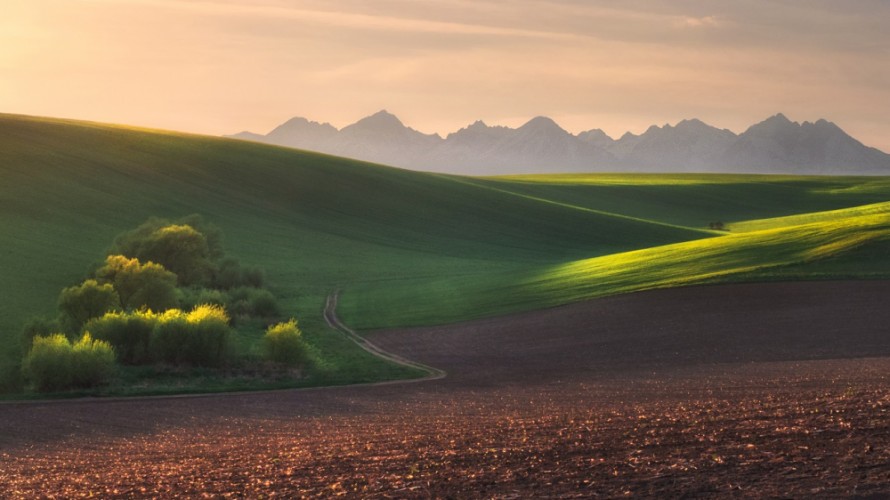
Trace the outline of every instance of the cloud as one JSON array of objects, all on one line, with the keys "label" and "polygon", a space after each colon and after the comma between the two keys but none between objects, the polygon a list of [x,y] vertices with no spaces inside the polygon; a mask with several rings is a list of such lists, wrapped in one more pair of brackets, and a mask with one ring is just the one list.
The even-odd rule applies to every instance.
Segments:
[{"label": "cloud", "polygon": [[680,28],[699,28],[716,27],[720,25],[721,23],[720,19],[716,16],[709,16],[696,17],[690,16],[678,16],[674,18],[674,26]]},{"label": "cloud", "polygon": [[278,20],[286,19],[320,25],[367,30],[460,35],[484,35],[506,37],[544,38],[563,40],[575,38],[575,35],[555,31],[528,29],[515,27],[499,26],[492,24],[434,20],[431,15],[427,19],[386,14],[378,14],[298,7],[283,5],[238,3],[208,0],[204,1],[186,2],[179,0],[86,0],[95,3],[123,4],[179,10],[206,15],[242,18],[246,16]]}]

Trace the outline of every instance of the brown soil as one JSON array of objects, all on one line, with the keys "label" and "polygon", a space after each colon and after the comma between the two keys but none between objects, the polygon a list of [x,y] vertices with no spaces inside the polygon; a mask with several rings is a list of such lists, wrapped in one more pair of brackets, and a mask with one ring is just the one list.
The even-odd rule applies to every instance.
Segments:
[{"label": "brown soil", "polygon": [[0,497],[144,496],[325,497],[610,497],[621,496],[882,497],[890,494],[890,316],[890,281],[713,286],[650,292],[597,300],[540,312],[437,328],[380,332],[371,336],[376,346],[446,371],[447,378],[422,383],[190,398],[14,404],[0,405]]}]

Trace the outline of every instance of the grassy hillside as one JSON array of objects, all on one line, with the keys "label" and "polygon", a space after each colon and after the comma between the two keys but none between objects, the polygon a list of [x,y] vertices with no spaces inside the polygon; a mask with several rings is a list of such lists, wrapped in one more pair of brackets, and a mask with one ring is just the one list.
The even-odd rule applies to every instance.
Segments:
[{"label": "grassy hillside", "polygon": [[[386,371],[360,372],[373,363],[323,327],[320,314],[325,295],[335,289],[343,289],[342,312],[348,323],[365,328],[449,321],[555,304],[613,292],[710,280],[769,277],[763,270],[802,266],[792,275],[875,275],[874,268],[857,268],[858,259],[884,243],[886,213],[869,211],[811,216],[806,214],[890,201],[890,182],[885,178],[838,178],[750,176],[552,176],[482,179],[413,172],[315,154],[232,140],[71,121],[0,115],[0,297],[0,349],[7,365],[18,359],[18,331],[29,316],[53,313],[59,289],[82,279],[86,269],[99,260],[115,235],[153,216],[175,218],[197,212],[222,229],[230,253],[246,264],[268,268],[270,286],[285,299],[287,312],[300,317],[311,341],[333,354],[332,377],[343,375],[342,381],[371,379]],[[732,224],[729,235],[705,229],[713,220]],[[796,215],[802,217],[764,223],[743,221]],[[809,261],[834,262],[818,272]]]},{"label": "grassy hillside", "polygon": [[[381,328],[395,323],[416,324],[446,323],[476,317],[540,308],[614,294],[684,285],[756,280],[826,278],[861,278],[890,277],[890,203],[881,210],[843,210],[803,218],[817,221],[673,244],[531,268],[510,273],[471,276],[443,277],[432,280],[407,280],[393,284],[383,291],[367,286],[357,286],[341,303],[347,321],[364,328]],[[403,303],[411,306],[400,310],[387,307],[390,303]]]}]

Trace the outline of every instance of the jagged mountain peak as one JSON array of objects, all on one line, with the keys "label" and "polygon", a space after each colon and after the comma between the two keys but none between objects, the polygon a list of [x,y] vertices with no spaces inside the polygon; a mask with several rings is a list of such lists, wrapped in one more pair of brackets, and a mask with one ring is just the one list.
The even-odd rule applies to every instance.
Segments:
[{"label": "jagged mountain peak", "polygon": [[696,118],[686,119],[679,121],[674,128],[681,130],[693,130],[698,131],[711,130],[715,130],[716,128]]},{"label": "jagged mountain peak", "polygon": [[393,114],[385,110],[380,110],[380,111],[361,119],[349,127],[357,126],[381,128],[407,128],[399,118]]},{"label": "jagged mountain peak", "polygon": [[659,132],[663,130],[663,129],[667,129],[671,128],[670,124],[666,124],[662,127],[657,126],[659,125],[651,125],[642,135],[642,136],[651,135]]},{"label": "jagged mountain peak", "polygon": [[282,124],[277,127],[278,128],[297,125],[302,125],[307,124],[310,122],[307,118],[298,116],[294,116]]},{"label": "jagged mountain peak", "polygon": [[274,129],[270,133],[272,134],[283,131],[294,130],[302,130],[308,128],[322,128],[335,130],[337,129],[328,123],[322,123],[314,121],[311,121],[306,118],[298,116],[294,116]]},{"label": "jagged mountain peak", "polygon": [[629,131],[626,131],[618,140],[618,141],[622,141],[631,140],[635,138],[640,137],[639,136]]},{"label": "jagged mountain peak", "polygon": [[789,120],[783,113],[778,113],[766,119],[757,125],[766,125],[787,127],[792,126],[800,126],[799,122]]},{"label": "jagged mountain peak", "polygon": [[517,129],[518,131],[529,132],[527,131],[552,133],[557,132],[562,134],[571,135],[550,118],[545,116],[536,116]]},{"label": "jagged mountain peak", "polygon": [[677,127],[684,126],[709,126],[697,118],[692,118],[690,119],[684,119],[677,123]]},{"label": "jagged mountain peak", "polygon": [[614,142],[614,139],[607,134],[601,129],[591,129],[589,130],[580,132],[577,136],[579,139],[585,142],[597,144],[608,144]]}]

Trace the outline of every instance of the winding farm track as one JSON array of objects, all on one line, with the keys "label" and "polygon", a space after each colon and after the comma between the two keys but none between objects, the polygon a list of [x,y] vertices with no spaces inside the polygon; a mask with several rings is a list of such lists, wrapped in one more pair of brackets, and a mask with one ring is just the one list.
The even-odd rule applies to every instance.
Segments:
[{"label": "winding farm track", "polygon": [[417,383],[188,398],[0,405],[0,496],[217,496],[396,497],[610,497],[627,495],[880,497],[890,492],[890,281],[860,281],[734,285],[662,290],[601,299],[548,310],[433,328],[382,331],[368,335],[374,346],[393,355],[447,371],[448,377]]},{"label": "winding farm track", "polygon": [[364,350],[374,355],[394,363],[404,366],[418,369],[427,372],[427,376],[417,379],[405,381],[393,381],[393,383],[419,382],[444,378],[447,374],[443,370],[410,360],[396,354],[388,352],[378,346],[366,338],[359,335],[339,319],[336,312],[340,291],[332,292],[327,298],[323,312],[324,319],[329,327],[344,334]]}]

